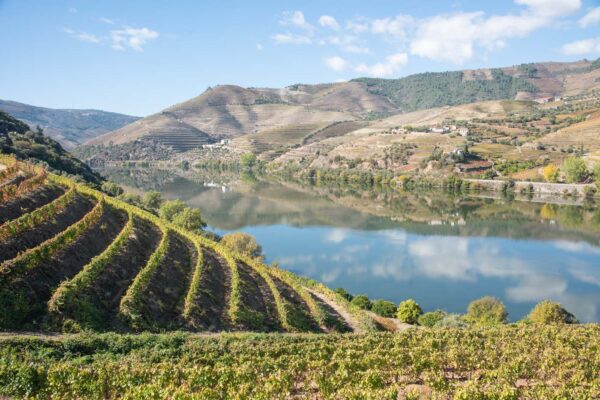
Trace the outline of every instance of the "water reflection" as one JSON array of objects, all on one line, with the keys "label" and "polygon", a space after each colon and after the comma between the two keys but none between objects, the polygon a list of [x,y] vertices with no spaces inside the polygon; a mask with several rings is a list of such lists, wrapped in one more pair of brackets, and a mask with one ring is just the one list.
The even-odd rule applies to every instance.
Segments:
[{"label": "water reflection", "polygon": [[112,180],[144,190],[158,189],[169,198],[179,198],[201,209],[206,220],[219,233],[240,229],[255,235],[267,253],[269,262],[276,261],[292,271],[318,279],[333,287],[342,286],[354,293],[365,293],[374,298],[386,298],[396,302],[409,297],[415,298],[427,310],[439,308],[452,312],[463,312],[469,301],[484,295],[494,295],[505,301],[512,320],[520,318],[538,301],[548,298],[561,302],[582,321],[600,321],[600,214],[595,206],[562,197],[549,204],[542,199],[531,201],[512,200],[481,194],[466,197],[434,192],[420,193],[376,192],[351,189],[309,187],[287,183],[276,183],[227,175],[204,176],[188,171],[185,176],[146,171],[111,170],[105,172]]}]

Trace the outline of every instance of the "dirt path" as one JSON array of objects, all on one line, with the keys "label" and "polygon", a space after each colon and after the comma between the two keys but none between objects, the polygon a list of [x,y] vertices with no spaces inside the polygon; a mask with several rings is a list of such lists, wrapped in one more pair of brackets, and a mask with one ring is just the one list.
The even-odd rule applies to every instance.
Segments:
[{"label": "dirt path", "polygon": [[331,300],[321,293],[308,288],[304,288],[309,292],[331,307],[333,309],[343,318],[350,327],[354,333],[364,333],[364,332],[357,320],[350,314],[345,309],[335,302]]}]

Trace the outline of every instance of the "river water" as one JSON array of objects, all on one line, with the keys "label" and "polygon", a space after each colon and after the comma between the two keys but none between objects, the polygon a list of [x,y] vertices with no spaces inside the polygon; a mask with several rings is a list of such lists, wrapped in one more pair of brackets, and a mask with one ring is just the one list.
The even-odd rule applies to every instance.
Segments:
[{"label": "river water", "polygon": [[497,297],[505,303],[512,321],[522,318],[539,300],[550,299],[559,302],[583,322],[600,322],[600,210],[595,205],[571,199],[507,198],[490,194],[454,195],[442,192],[401,193],[397,191],[322,187],[261,180],[248,176],[183,172],[147,169],[108,169],[100,172],[131,190],[160,190],[167,199],[177,198],[200,210],[210,229],[220,234],[240,230],[254,235],[262,246],[268,263],[277,261],[281,267],[323,282],[332,288],[343,287],[353,294],[366,294],[373,299],[382,298],[397,302],[412,297],[427,311],[438,309],[463,313],[470,301],[488,294]]}]

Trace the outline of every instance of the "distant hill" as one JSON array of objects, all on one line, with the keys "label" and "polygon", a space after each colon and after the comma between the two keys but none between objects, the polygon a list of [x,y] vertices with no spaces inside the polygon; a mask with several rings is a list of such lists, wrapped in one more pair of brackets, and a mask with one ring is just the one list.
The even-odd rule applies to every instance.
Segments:
[{"label": "distant hill", "polygon": [[[596,62],[584,60],[570,63],[533,63],[503,68],[417,74],[398,79],[359,78],[348,82],[312,85],[298,84],[282,88],[246,88],[230,85],[222,85],[210,88],[199,96],[142,119],[109,133],[89,140],[87,144],[119,145],[141,139],[149,139],[172,148],[176,151],[184,151],[222,139],[234,139],[233,146],[245,151],[268,154],[270,159],[290,148],[316,139],[325,130],[325,136],[343,135],[353,130],[353,125],[348,122],[369,121],[412,111],[491,100],[529,100],[545,96],[572,95],[600,86],[600,70]],[[329,132],[335,127],[335,133]]]},{"label": "distant hill", "polygon": [[10,114],[34,128],[39,125],[47,135],[58,141],[67,149],[72,148],[90,139],[105,133],[118,129],[139,119],[138,117],[97,110],[59,109],[44,108],[6,100],[0,100],[0,109]]},{"label": "distant hill", "polygon": [[32,131],[28,125],[16,119],[4,112],[0,110],[0,154],[8,154],[14,156],[18,159],[41,165],[58,174],[67,174],[90,183],[97,184],[104,180],[87,165],[62,148],[61,144],[44,134],[43,131]]}]

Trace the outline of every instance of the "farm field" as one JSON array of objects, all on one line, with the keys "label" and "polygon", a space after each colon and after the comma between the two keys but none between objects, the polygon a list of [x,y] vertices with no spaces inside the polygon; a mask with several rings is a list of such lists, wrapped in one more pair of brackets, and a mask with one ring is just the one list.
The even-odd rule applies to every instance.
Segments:
[{"label": "farm field", "polygon": [[596,325],[572,326],[545,326],[512,325],[494,328],[450,328],[414,329],[395,334],[386,333],[358,335],[266,334],[239,334],[199,335],[181,333],[132,335],[96,334],[52,337],[0,336],[0,395],[12,397],[110,399],[114,398],[145,399],[151,398],[238,399],[328,399],[341,398],[364,399],[422,399],[437,398],[482,399],[551,398],[590,399],[600,397],[600,328]]}]

